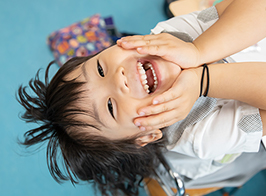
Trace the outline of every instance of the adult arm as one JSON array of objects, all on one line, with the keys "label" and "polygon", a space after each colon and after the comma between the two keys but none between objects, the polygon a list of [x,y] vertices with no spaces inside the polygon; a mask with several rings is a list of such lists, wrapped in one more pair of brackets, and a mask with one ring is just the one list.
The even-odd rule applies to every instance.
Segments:
[{"label": "adult arm", "polygon": [[237,52],[257,42],[262,39],[266,36],[266,0],[256,0],[256,3],[252,0],[225,0],[215,6],[217,10],[219,15],[219,20],[215,23],[195,40],[193,42],[199,52],[199,59],[197,65],[212,62],[228,56]]}]

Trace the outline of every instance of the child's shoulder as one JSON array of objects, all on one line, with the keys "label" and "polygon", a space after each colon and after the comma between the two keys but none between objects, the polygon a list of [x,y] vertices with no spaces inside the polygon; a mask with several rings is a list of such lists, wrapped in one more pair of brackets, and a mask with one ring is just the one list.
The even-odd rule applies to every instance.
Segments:
[{"label": "child's shoulder", "polygon": [[168,20],[161,22],[158,23],[151,31],[152,34],[157,34],[161,33],[165,31],[170,32],[182,32],[186,33],[192,37],[194,39],[204,32],[204,31],[216,22],[219,18],[219,16],[215,7],[213,6],[209,8],[202,11],[198,11],[188,14],[174,17]]}]

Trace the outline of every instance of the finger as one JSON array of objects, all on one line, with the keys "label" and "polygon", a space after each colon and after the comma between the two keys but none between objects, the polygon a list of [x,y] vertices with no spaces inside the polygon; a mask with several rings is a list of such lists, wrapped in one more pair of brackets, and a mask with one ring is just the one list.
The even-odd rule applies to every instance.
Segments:
[{"label": "finger", "polygon": [[145,126],[140,126],[139,129],[143,131],[148,131],[156,129],[161,129],[172,125],[178,121],[174,119],[175,120],[172,120],[168,122],[163,124],[159,124],[154,126],[149,126],[143,127]]},{"label": "finger", "polygon": [[149,40],[140,40],[126,41],[120,40],[122,41],[117,41],[118,45],[124,48],[125,49],[132,49],[141,47],[150,46],[157,46],[165,44],[165,42],[163,41],[157,40],[153,40],[147,39]]},{"label": "finger", "polygon": [[180,105],[180,100],[177,98],[173,100],[168,102],[164,102],[161,104],[152,105],[150,106],[139,109],[138,114],[141,116],[145,116],[157,114],[171,110],[175,109],[176,108]]},{"label": "finger", "polygon": [[[143,35],[139,35],[124,37],[117,41],[120,43],[126,42],[128,43],[132,42],[133,43],[139,41],[140,41],[145,44],[149,43],[149,41],[155,41],[157,42],[152,42],[157,44],[164,43],[172,43],[173,41],[172,35],[171,35],[167,33],[161,33],[161,34]],[[175,39],[177,39],[178,38],[173,38]]]},{"label": "finger", "polygon": [[121,46],[121,44],[126,42],[129,41],[129,42],[132,41],[142,40],[143,38],[143,36],[139,35],[133,35],[135,36],[130,36],[122,37],[121,39],[117,40],[117,44]]},{"label": "finger", "polygon": [[169,126],[172,123],[182,119],[182,114],[180,118],[176,110],[173,110],[169,111],[155,115],[145,117],[137,118],[134,121],[135,125],[141,128],[142,127],[146,128],[147,127],[153,127],[151,128],[158,127],[156,128],[160,127],[161,128],[165,126]]},{"label": "finger", "polygon": [[140,35],[137,35],[133,36],[129,36],[120,38],[122,39],[117,40],[117,43],[121,45],[121,43],[139,43],[136,41],[143,41],[140,43],[145,43],[145,41],[152,40],[158,40],[157,37],[158,36],[150,35],[143,35],[145,36]]},{"label": "finger", "polygon": [[[149,44],[151,45],[141,46],[136,47],[138,53],[143,54],[155,55],[156,56],[165,57],[170,51],[166,44]],[[168,60],[170,59],[165,59]]]},{"label": "finger", "polygon": [[122,38],[121,39],[117,41],[117,44],[125,49],[132,49],[138,47],[149,45],[159,45],[165,42],[165,40],[160,39],[156,38],[159,36],[155,35],[146,35],[144,36],[134,36]]},{"label": "finger", "polygon": [[122,41],[129,41],[144,40],[151,40],[158,39],[159,35],[135,35],[133,36],[129,36],[121,38]]},{"label": "finger", "polygon": [[179,90],[179,85],[176,84],[176,81],[171,88],[167,91],[159,95],[153,99],[153,104],[158,104],[171,101],[172,100],[174,100],[181,96],[180,89]]}]

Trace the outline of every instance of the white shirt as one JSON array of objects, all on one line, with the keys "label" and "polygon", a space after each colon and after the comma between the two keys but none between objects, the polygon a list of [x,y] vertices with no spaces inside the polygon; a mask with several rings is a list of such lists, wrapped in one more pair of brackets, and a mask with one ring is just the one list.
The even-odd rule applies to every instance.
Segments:
[{"label": "white shirt", "polygon": [[[193,179],[196,178],[201,177],[214,172],[221,168],[225,165],[232,162],[243,152],[258,152],[262,135],[262,127],[258,109],[239,101],[218,99],[215,107],[204,119],[194,125],[187,127],[178,141],[173,148],[169,149],[170,152],[167,157],[171,160],[172,164],[179,173]],[[181,165],[179,159],[184,159]],[[188,157],[188,162],[184,161],[186,160],[185,156]]]}]

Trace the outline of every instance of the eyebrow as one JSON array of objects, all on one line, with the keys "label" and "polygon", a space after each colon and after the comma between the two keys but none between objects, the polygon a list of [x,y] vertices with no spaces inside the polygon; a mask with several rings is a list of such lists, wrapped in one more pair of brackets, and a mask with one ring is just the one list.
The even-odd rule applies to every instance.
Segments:
[{"label": "eyebrow", "polygon": [[86,64],[88,62],[85,62],[84,64],[83,62],[82,69],[82,73],[86,79],[88,82],[89,80],[89,79],[86,69]]},{"label": "eyebrow", "polygon": [[96,104],[95,103],[91,104],[93,105],[93,111],[95,115],[95,120],[99,122],[103,127],[107,128],[105,124],[104,125],[103,121],[101,121],[99,114],[96,108]]}]

